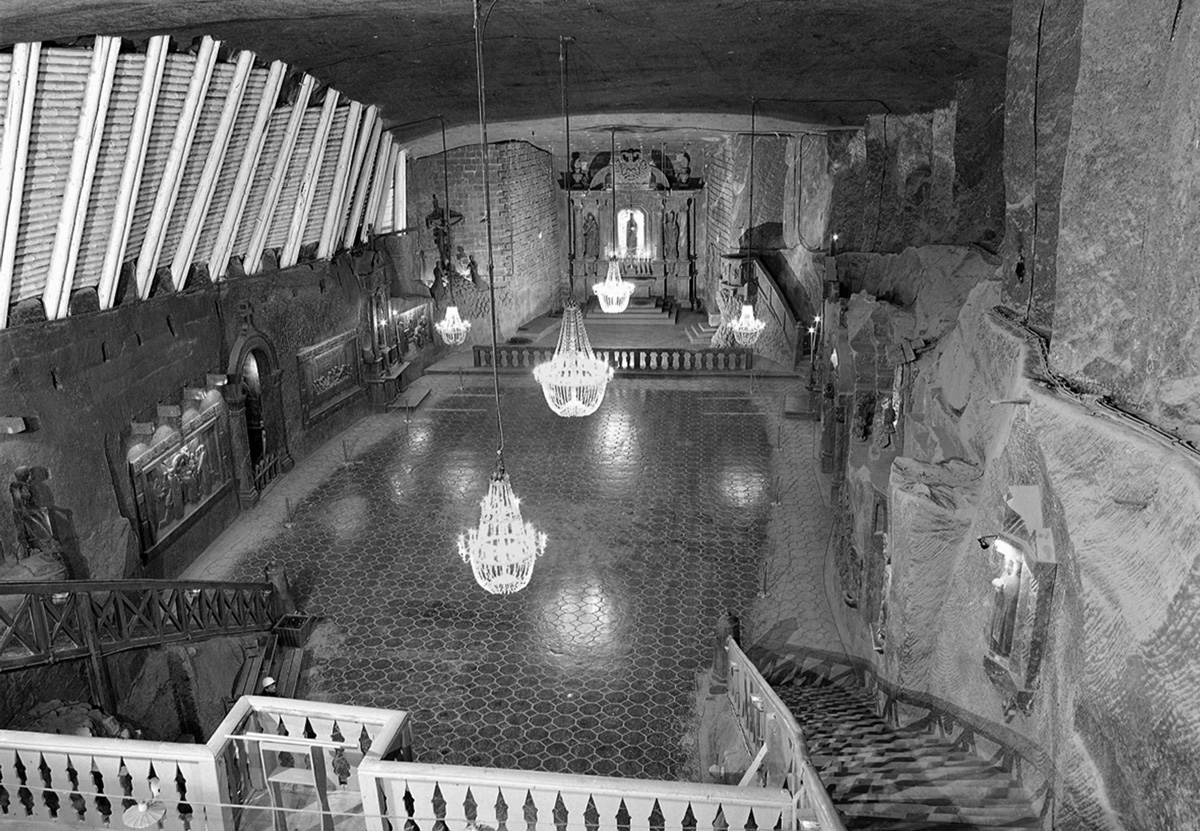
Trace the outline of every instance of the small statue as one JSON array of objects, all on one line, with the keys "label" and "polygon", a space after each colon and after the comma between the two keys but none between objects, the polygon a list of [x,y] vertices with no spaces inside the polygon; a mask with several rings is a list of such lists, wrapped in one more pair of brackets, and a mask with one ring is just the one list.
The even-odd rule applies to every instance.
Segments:
[{"label": "small statue", "polygon": [[688,184],[690,181],[690,155],[685,151],[682,155],[682,159],[681,163],[676,169],[676,179],[679,184]]},{"label": "small statue", "polygon": [[679,222],[675,211],[671,211],[667,213],[664,229],[664,258],[669,259],[678,259],[679,255]]},{"label": "small statue", "polygon": [[632,256],[638,252],[638,223],[633,213],[631,213],[626,224],[626,242],[625,251],[627,255]]},{"label": "small statue", "polygon": [[572,153],[571,166],[571,187],[580,188],[584,186],[587,168],[579,152]]},{"label": "small statue", "polygon": [[856,407],[854,422],[854,434],[859,441],[868,441],[871,437],[873,426],[875,407],[875,400],[873,396],[869,396],[860,400]]},{"label": "small statue", "polygon": [[599,258],[599,229],[595,214],[589,213],[586,214],[583,226],[583,240],[584,258],[590,260],[594,260]]},{"label": "small statue", "polygon": [[16,558],[20,560],[38,553],[54,556],[59,556],[61,547],[53,531],[48,509],[39,505],[35,491],[37,468],[22,466],[16,469],[10,487],[17,541]]}]

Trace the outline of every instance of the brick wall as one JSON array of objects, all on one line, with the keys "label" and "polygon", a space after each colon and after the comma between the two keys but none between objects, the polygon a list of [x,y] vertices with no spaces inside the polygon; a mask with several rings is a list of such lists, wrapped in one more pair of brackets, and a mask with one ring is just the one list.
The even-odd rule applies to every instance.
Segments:
[{"label": "brick wall", "polygon": [[[498,322],[502,339],[512,334],[518,326],[551,309],[558,292],[559,227],[550,154],[521,141],[493,144],[488,155],[492,216],[492,246]],[[464,217],[451,231],[452,252],[459,250],[476,262],[478,281],[454,280],[454,296],[462,316],[472,321],[471,343],[490,342],[487,237],[481,155],[477,145],[450,149],[445,163],[449,181],[449,208]],[[424,280],[431,281],[437,254],[432,232],[425,224],[436,196],[439,204],[445,203],[442,157],[439,153],[409,163],[408,226],[416,228],[419,267]]]}]

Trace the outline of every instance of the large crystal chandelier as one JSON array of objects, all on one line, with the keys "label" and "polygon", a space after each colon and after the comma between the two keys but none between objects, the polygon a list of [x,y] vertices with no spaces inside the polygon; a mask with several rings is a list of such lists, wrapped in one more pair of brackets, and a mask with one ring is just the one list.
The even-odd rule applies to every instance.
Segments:
[{"label": "large crystal chandelier", "polygon": [[557,415],[565,417],[581,417],[593,414],[602,403],[608,382],[612,379],[614,372],[608,363],[594,355],[584,325],[580,306],[572,300],[565,304],[558,342],[554,357],[549,361],[534,367],[534,376],[542,388],[547,403]]},{"label": "large crystal chandelier", "polygon": [[765,322],[756,318],[751,304],[743,304],[740,317],[729,324],[735,340],[739,345],[746,347],[754,346],[765,327]]},{"label": "large crystal chandelier", "polygon": [[447,307],[444,319],[434,324],[436,330],[446,344],[452,346],[457,346],[464,343],[471,327],[471,322],[461,319],[456,304]]},{"label": "large crystal chandelier", "polygon": [[478,527],[459,537],[458,548],[464,562],[470,562],[476,582],[487,591],[494,594],[509,594],[519,591],[527,586],[531,578],[536,557],[544,552],[547,540],[545,533],[538,533],[531,523],[523,521],[519,508],[519,499],[514,495],[508,475],[501,461],[492,475],[487,494],[481,504],[481,519]]},{"label": "large crystal chandelier", "polygon": [[614,257],[609,260],[607,275],[604,281],[593,284],[593,290],[599,302],[602,311],[606,313],[621,313],[627,308],[632,294],[636,287],[632,283],[626,282],[622,279],[618,259]]},{"label": "large crystal chandelier", "polygon": [[485,213],[487,236],[493,379],[498,439],[496,468],[481,506],[479,525],[459,537],[458,548],[463,560],[470,563],[477,583],[486,591],[493,594],[509,594],[528,586],[537,557],[545,551],[547,538],[522,519],[518,498],[514,495],[505,467],[503,453],[504,439],[498,379],[497,330],[489,168],[480,10],[480,0],[474,0],[474,22]]}]

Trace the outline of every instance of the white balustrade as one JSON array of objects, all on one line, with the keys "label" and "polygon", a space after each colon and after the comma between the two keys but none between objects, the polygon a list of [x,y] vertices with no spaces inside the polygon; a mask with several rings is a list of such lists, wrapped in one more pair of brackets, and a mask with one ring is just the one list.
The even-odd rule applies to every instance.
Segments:
[{"label": "white balustrade", "polygon": [[[392,828],[407,828],[411,831],[432,831],[440,820],[451,831],[483,826],[539,831],[588,831],[612,829],[677,831],[691,825],[685,822],[689,810],[697,831],[744,831],[753,817],[753,828],[794,828],[793,799],[784,789],[613,778],[609,777],[367,760],[359,768],[366,803],[370,791],[378,800],[374,810],[366,811],[368,831],[381,831],[386,827],[380,817],[386,817]],[[411,799],[412,810],[406,809],[406,796]]]}]

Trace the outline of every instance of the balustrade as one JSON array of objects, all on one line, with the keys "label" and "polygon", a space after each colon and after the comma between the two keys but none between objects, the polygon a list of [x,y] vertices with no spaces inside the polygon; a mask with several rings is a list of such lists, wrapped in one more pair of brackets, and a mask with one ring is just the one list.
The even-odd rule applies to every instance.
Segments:
[{"label": "balustrade", "polygon": [[[753,369],[753,350],[733,347],[727,348],[691,349],[680,347],[593,347],[596,356],[609,362],[617,371],[656,372],[679,374],[686,373],[713,373],[749,371]],[[499,369],[529,369],[554,357],[554,347],[521,344],[497,345],[496,353]],[[490,346],[476,345],[473,349],[474,367],[492,367],[492,351]]]},{"label": "balustrade", "polygon": [[438,765],[370,761],[361,766],[365,804],[372,797],[378,802],[365,810],[368,831],[382,831],[387,825],[375,817],[384,817],[392,828],[429,831],[444,827],[456,831],[473,827],[523,827],[529,831],[593,831],[597,828],[643,831],[653,828],[665,831],[748,831],[752,829],[795,828],[791,795],[781,789],[622,779],[606,777]]}]

